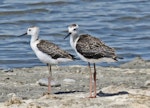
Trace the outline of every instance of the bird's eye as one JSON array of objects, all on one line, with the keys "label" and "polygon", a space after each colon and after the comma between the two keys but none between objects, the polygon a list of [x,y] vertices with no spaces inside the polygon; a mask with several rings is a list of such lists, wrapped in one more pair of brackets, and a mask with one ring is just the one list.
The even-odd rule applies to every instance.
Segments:
[{"label": "bird's eye", "polygon": [[73,29],[75,31],[78,29],[75,29],[77,28]]},{"label": "bird's eye", "polygon": [[31,29],[28,30],[31,31]]}]

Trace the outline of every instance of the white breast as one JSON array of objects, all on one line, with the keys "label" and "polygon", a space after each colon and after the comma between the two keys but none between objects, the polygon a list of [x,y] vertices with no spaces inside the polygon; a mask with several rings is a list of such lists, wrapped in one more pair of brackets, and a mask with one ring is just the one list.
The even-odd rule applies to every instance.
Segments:
[{"label": "white breast", "polygon": [[30,43],[30,45],[32,49],[40,61],[47,64],[58,64],[58,61],[54,59],[50,58],[52,57],[50,56],[45,53],[44,53],[37,48],[37,43],[38,45],[39,41],[35,41],[35,42]]},{"label": "white breast", "polygon": [[37,44],[41,41],[38,40],[37,41],[30,43],[30,45],[32,49],[40,61],[47,64],[57,64],[61,62],[65,62],[72,61],[72,59],[68,58],[62,58],[54,59],[49,55],[45,53],[44,53],[37,48]]}]

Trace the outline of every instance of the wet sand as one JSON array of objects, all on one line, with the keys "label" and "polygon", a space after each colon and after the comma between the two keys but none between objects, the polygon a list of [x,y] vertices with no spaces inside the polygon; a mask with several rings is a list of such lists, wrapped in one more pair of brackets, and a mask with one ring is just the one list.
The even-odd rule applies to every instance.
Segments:
[{"label": "wet sand", "polygon": [[150,62],[145,61],[139,58],[135,58],[134,60],[128,63],[124,64],[119,67],[103,67],[97,66],[97,98],[92,98],[94,99],[87,98],[89,95],[89,74],[88,70],[86,66],[52,66],[53,72],[53,79],[62,85],[56,87],[52,87],[52,95],[43,95],[43,93],[47,91],[47,87],[39,85],[38,82],[39,80],[48,76],[48,71],[46,66],[42,66],[29,68],[19,68],[11,70],[0,70],[0,108],[78,108],[76,107],[83,108],[99,108],[97,107],[104,108],[150,108]]}]

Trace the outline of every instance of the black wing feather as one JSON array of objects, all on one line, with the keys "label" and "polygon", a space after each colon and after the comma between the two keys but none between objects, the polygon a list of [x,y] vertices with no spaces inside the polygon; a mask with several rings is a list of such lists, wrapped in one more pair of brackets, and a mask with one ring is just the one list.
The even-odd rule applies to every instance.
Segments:
[{"label": "black wing feather", "polygon": [[77,44],[76,47],[77,51],[85,57],[89,59],[96,59],[105,57],[115,59],[113,60],[117,60],[117,58],[115,54],[115,50],[112,48],[108,46],[107,46],[101,41],[97,38],[91,36],[87,34],[83,35],[80,35],[80,37],[78,41],[77,40]]},{"label": "black wing feather", "polygon": [[68,53],[68,52],[61,49],[56,45],[54,43],[44,40],[40,40],[39,44],[37,44],[38,49],[43,52],[49,55],[54,59],[63,58],[67,58],[74,59],[74,56]]}]

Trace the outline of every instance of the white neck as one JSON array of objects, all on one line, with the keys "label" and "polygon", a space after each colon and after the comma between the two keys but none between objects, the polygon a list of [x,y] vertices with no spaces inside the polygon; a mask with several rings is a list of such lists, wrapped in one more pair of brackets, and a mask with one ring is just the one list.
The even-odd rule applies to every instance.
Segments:
[{"label": "white neck", "polygon": [[30,42],[32,43],[38,40],[38,34],[34,34],[36,35],[32,35],[31,38]]},{"label": "white neck", "polygon": [[70,39],[70,43],[73,49],[75,49],[76,43],[77,38],[78,40],[79,35],[77,34],[71,34]]}]

